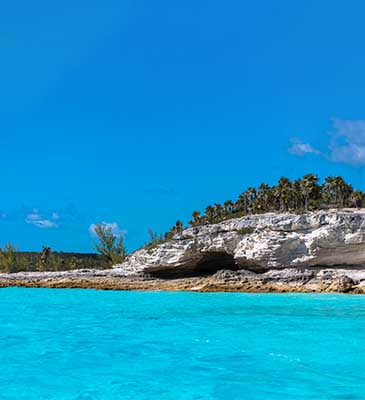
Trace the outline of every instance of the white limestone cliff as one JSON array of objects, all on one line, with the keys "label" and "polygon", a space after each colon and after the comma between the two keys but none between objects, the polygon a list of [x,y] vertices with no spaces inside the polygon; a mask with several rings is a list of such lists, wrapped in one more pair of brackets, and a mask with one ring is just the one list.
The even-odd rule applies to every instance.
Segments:
[{"label": "white limestone cliff", "polygon": [[275,269],[307,267],[323,267],[340,266],[344,268],[356,267],[365,270],[365,210],[330,210],[306,213],[302,215],[290,214],[271,214],[251,215],[214,224],[185,229],[182,234],[169,241],[150,249],[141,249],[129,255],[124,263],[117,266],[126,276],[138,273],[178,272],[217,271],[221,269],[247,269],[259,272]]}]

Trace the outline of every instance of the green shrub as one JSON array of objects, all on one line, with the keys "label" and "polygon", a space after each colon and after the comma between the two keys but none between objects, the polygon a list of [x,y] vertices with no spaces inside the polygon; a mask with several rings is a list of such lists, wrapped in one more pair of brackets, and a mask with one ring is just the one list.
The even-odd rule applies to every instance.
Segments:
[{"label": "green shrub", "polygon": [[2,272],[10,273],[15,272],[17,272],[18,266],[18,260],[17,251],[15,247],[10,243],[6,244],[5,244],[4,248],[0,248],[0,268]]},{"label": "green shrub", "polygon": [[147,251],[150,255],[151,254],[153,249],[157,247],[166,241],[163,236],[164,235],[156,233],[150,228],[148,229],[149,241],[144,247]]},{"label": "green shrub", "polygon": [[125,247],[123,243],[123,238],[120,234],[119,238],[112,232],[112,228],[101,224],[96,224],[94,230],[96,235],[98,239],[98,243],[94,243],[95,250],[100,253],[102,257],[105,261],[107,265],[112,266],[123,262],[126,256],[126,251]]}]

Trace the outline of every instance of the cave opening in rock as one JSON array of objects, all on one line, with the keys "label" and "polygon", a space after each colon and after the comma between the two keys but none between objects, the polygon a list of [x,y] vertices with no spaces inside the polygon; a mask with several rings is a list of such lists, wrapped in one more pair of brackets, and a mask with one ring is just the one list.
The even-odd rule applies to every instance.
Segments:
[{"label": "cave opening in rock", "polygon": [[207,276],[214,275],[217,271],[222,270],[232,270],[236,271],[240,268],[234,259],[233,256],[225,252],[210,252],[204,254],[200,260],[196,263],[189,265],[184,266],[180,268],[174,268],[156,271],[149,273],[155,277],[168,278],[177,278],[192,277]]},{"label": "cave opening in rock", "polygon": [[213,253],[207,253],[197,264],[194,269],[195,269],[196,273],[203,275],[214,275],[217,271],[225,269],[232,270],[238,270],[239,268],[237,264],[232,255],[224,252],[215,252]]}]

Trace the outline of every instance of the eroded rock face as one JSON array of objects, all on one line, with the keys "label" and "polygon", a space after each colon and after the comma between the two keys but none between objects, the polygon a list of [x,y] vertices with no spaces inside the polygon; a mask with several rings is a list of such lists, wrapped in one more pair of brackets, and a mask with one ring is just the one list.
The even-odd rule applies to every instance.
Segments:
[{"label": "eroded rock face", "polygon": [[365,268],[365,210],[329,210],[301,215],[289,214],[265,214],[248,216],[215,224],[185,229],[181,235],[150,250],[140,249],[129,256],[123,264],[116,266],[128,276],[143,272],[153,274],[172,272],[208,273],[213,274],[220,270],[233,270],[246,269],[257,272],[287,268],[344,266],[348,267]]},{"label": "eroded rock face", "polygon": [[154,290],[214,292],[277,292],[281,293],[288,292],[340,292],[358,294],[365,294],[365,269],[354,269],[356,270],[333,268],[322,269],[314,267],[302,268],[273,269],[263,273],[257,273],[246,270],[220,270],[213,275],[186,277],[175,279],[165,279],[161,277],[153,277],[148,274],[143,273],[131,276],[125,276],[122,270],[118,269],[98,271],[92,270],[79,270],[59,272],[32,272],[24,273],[0,274],[0,288],[12,286],[60,288],[89,288],[111,290]]}]

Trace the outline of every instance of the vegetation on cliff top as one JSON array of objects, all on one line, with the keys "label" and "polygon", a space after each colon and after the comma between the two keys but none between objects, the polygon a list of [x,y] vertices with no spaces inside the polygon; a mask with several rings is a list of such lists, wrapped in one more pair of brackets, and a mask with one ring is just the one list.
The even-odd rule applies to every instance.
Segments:
[{"label": "vegetation on cliff top", "polygon": [[[318,176],[313,174],[308,174],[299,179],[292,181],[284,177],[280,178],[277,184],[273,186],[263,183],[257,188],[250,187],[239,195],[235,201],[231,200],[226,200],[223,204],[217,203],[207,206],[203,213],[199,211],[194,211],[188,225],[195,227],[200,225],[218,223],[225,220],[236,218],[251,214],[257,214],[271,212],[288,212],[301,213],[318,210],[332,208],[358,208],[365,207],[365,193],[359,190],[356,190],[340,176],[326,177],[324,181],[320,182]],[[163,240],[168,240],[172,238],[177,234],[181,233],[183,229],[183,225],[181,221],[177,221],[175,225],[163,236],[153,235],[160,240],[151,240],[147,247],[151,248],[159,244]]]},{"label": "vegetation on cliff top", "polygon": [[292,181],[282,176],[277,184],[273,186],[263,183],[257,188],[250,187],[239,195],[237,201],[227,200],[222,204],[217,203],[207,206],[203,215],[198,211],[193,212],[191,221],[188,221],[190,225],[195,226],[207,223],[216,223],[227,219],[234,218],[250,214],[256,214],[270,212],[287,212],[302,213],[308,211],[312,211],[331,208],[359,208],[365,206],[365,193],[355,189],[340,176],[328,177],[321,183],[317,175],[312,174],[308,174],[297,180]]}]

